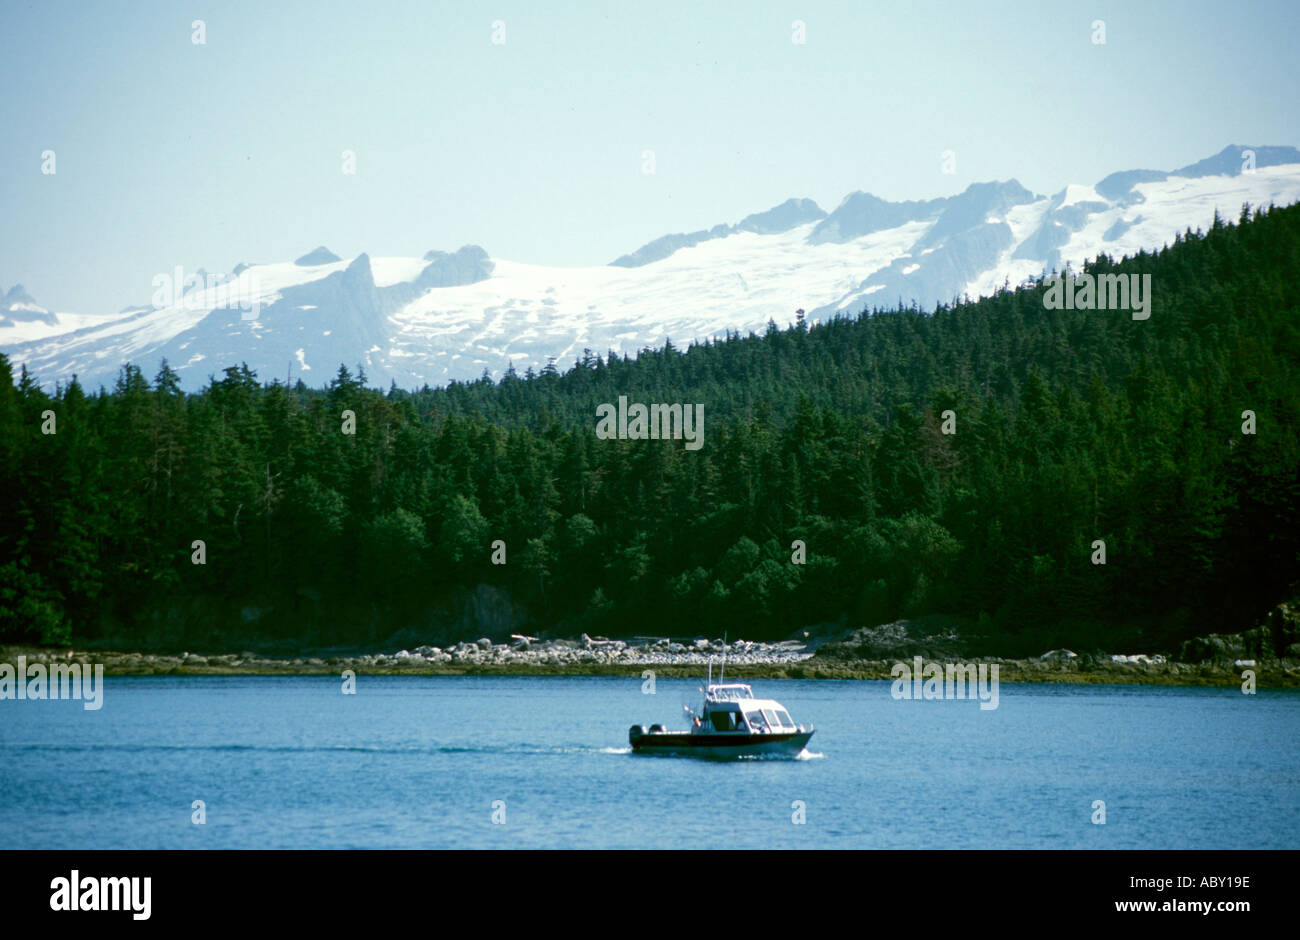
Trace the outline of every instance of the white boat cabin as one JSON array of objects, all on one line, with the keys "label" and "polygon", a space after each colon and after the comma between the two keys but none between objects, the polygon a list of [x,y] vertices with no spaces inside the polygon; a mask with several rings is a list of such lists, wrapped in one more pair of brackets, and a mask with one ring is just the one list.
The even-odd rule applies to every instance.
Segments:
[{"label": "white boat cabin", "polygon": [[798,730],[786,709],[775,700],[754,698],[750,685],[737,683],[724,684],[710,684],[707,688],[702,713],[700,730],[718,732],[730,731],[744,733],[786,733]]}]

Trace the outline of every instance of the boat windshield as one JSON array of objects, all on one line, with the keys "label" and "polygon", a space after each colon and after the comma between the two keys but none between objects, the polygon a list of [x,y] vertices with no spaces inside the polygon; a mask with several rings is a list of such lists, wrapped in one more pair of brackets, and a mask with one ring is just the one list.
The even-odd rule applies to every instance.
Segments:
[{"label": "boat windshield", "polygon": [[779,719],[778,724],[783,727],[796,727],[788,712],[782,708],[774,709],[776,718]]}]

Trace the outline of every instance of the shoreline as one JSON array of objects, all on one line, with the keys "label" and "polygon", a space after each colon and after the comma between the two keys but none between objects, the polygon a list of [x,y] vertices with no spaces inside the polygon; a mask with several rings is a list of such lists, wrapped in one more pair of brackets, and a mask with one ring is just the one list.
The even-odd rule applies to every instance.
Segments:
[{"label": "shoreline", "polygon": [[[390,653],[336,653],[290,657],[266,656],[251,652],[204,655],[190,653],[170,654],[13,646],[0,647],[0,662],[16,667],[19,655],[29,664],[102,665],[105,677],[306,676],[341,676],[346,669],[361,675],[468,676],[619,676],[640,678],[649,669],[658,678],[702,678],[712,658],[716,670],[722,654],[709,645],[690,647],[662,642],[639,645],[586,638],[582,641],[556,640],[539,644],[460,644],[445,651],[433,646]],[[1241,687],[1245,669],[1253,671],[1258,688],[1300,688],[1300,663],[1290,660],[1185,663],[1144,656],[1106,658],[1082,657],[1057,651],[1038,658],[969,657],[963,662],[998,664],[1000,682]],[[865,659],[820,656],[801,643],[746,644],[738,650],[739,642],[728,651],[726,666],[735,679],[773,679],[892,680],[895,663],[913,664],[913,658]],[[959,661],[950,657],[924,657],[924,662],[944,665]]]}]

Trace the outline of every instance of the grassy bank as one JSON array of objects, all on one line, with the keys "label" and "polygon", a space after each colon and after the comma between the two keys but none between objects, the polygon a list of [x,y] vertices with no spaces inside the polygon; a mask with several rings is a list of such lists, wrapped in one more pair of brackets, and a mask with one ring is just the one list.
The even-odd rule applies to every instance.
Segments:
[{"label": "grassy bank", "polygon": [[[505,662],[430,662],[415,656],[404,660],[383,656],[350,656],[274,658],[245,654],[206,656],[75,650],[12,646],[0,648],[0,662],[15,664],[21,655],[28,663],[57,663],[102,664],[105,676],[245,676],[340,675],[346,669],[362,675],[590,676],[640,676],[649,669],[659,678],[700,678],[705,670],[697,663],[667,663],[588,661],[549,662],[542,659]],[[1300,688],[1300,665],[1289,660],[1262,662],[1253,667],[1235,667],[1228,664],[1167,662],[1159,663],[1056,662],[1032,659],[1014,660],[990,658],[969,660],[999,664],[1000,682],[1241,687],[1245,668],[1253,670],[1258,688]],[[728,675],[736,679],[796,678],[800,679],[889,680],[895,661],[812,657],[796,662],[757,664],[728,663]]]}]

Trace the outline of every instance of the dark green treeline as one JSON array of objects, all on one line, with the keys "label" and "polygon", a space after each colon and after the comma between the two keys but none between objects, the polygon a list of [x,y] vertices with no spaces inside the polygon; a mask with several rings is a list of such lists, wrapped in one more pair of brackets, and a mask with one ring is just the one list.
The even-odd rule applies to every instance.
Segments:
[{"label": "dark green treeline", "polygon": [[[952,614],[992,652],[1033,653],[1049,648],[1163,649],[1192,634],[1243,628],[1296,590],[1300,544],[1300,380],[1300,207],[1252,212],[1180,238],[1163,252],[1088,264],[1089,272],[1150,273],[1155,291],[1150,320],[1134,321],[1126,311],[1044,310],[1042,285],[933,311],[893,310],[691,346],[643,352],[635,359],[588,355],[574,368],[413,391],[375,391],[344,368],[326,390],[284,386],[234,366],[198,394],[183,394],[165,362],[153,379],[128,365],[112,389],[89,394],[74,381],[49,395],[0,356],[0,641],[109,642],[215,649],[260,639],[288,646],[381,643],[399,629],[435,642],[486,632],[468,612],[495,609],[490,625],[535,633],[698,634],[777,638],[811,624],[869,625],[929,613]],[[622,394],[632,402],[704,404],[705,446],[692,453],[679,441],[597,440],[595,407]],[[807,565],[791,564],[793,541],[805,542]],[[491,544],[503,540],[508,564],[493,565]],[[206,565],[193,564],[195,539],[205,542]],[[355,412],[355,434],[343,434],[343,411]],[[1093,564],[1095,541],[1105,541],[1106,564]],[[1243,433],[1243,411],[1253,411],[1257,433]],[[950,409],[956,433],[942,433]]]}]

